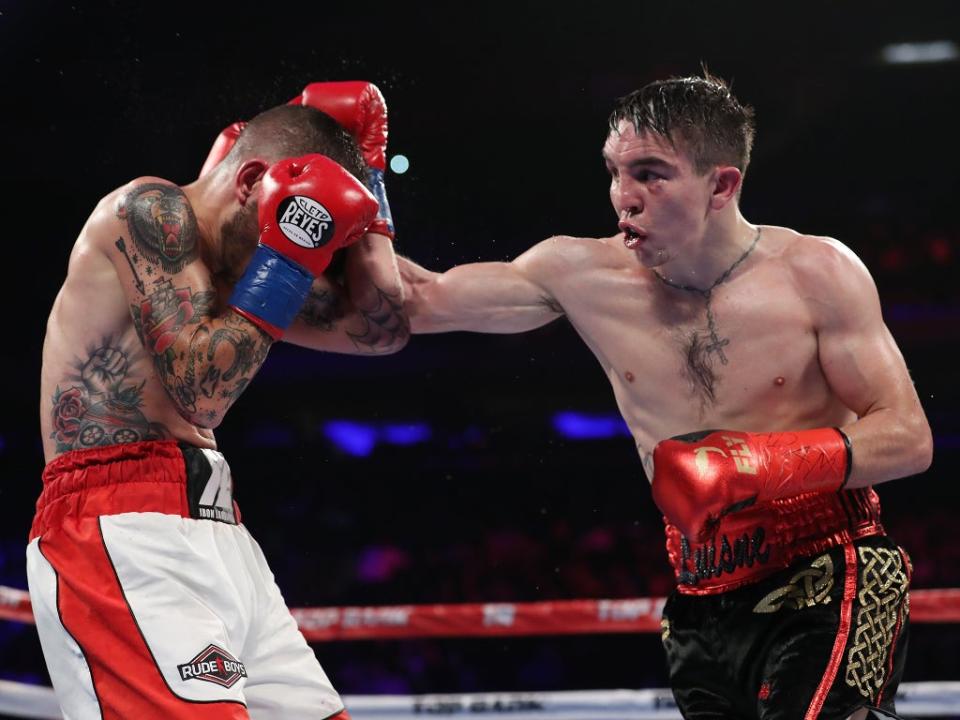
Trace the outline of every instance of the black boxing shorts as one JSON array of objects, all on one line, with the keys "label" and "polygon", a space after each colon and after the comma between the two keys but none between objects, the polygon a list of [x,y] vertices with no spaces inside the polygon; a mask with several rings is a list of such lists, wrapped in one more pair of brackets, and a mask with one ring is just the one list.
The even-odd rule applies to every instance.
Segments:
[{"label": "black boxing shorts", "polygon": [[707,595],[671,594],[664,608],[662,637],[667,656],[672,691],[685,719],[756,718],[763,720],[843,720],[860,707],[874,707],[895,713],[893,700],[903,672],[908,636],[910,564],[905,552],[884,535],[861,539],[794,562],[791,566],[757,582],[723,593]]}]

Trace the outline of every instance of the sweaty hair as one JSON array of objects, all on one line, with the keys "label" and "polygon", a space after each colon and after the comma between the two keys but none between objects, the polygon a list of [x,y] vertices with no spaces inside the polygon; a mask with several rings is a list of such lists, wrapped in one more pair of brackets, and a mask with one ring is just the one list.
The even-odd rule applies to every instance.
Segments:
[{"label": "sweaty hair", "polygon": [[248,122],[225,160],[241,162],[255,156],[272,163],[285,158],[296,157],[312,153],[320,153],[340,164],[360,180],[364,181],[364,162],[354,138],[331,117],[313,108],[293,105],[283,105],[260,113]]},{"label": "sweaty hair", "polygon": [[717,165],[736,166],[744,175],[748,166],[755,132],[753,107],[739,103],[723,80],[704,71],[704,77],[682,77],[653,82],[619,99],[609,118],[610,131],[618,132],[621,121],[631,122],[636,133],[654,132],[669,141],[676,149],[678,140],[698,173],[702,175]]}]

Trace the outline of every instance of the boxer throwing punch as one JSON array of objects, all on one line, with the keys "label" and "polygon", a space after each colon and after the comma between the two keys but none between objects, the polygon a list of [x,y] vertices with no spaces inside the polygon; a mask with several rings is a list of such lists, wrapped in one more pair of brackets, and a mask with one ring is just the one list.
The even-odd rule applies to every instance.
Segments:
[{"label": "boxer throwing punch", "polygon": [[893,697],[903,669],[908,620],[906,596],[910,569],[905,553],[883,533],[873,485],[923,471],[931,461],[931,434],[900,352],[882,320],[876,289],[864,265],[837,240],[747,222],[737,206],[754,136],[753,115],[718,78],[707,76],[657,81],[621,99],[612,113],[603,152],[620,233],[604,238],[553,237],[538,244],[512,262],[474,263],[435,274],[401,257],[409,313],[415,334],[459,330],[496,333],[523,332],[565,315],[600,361],[634,439],[666,524],[667,550],[679,584],[665,607],[663,636],[674,694],[686,718],[863,718],[871,705],[893,710]]},{"label": "boxer throwing punch", "polygon": [[[387,208],[365,186],[364,156],[375,165],[386,143],[386,110],[378,90],[370,84],[315,84],[309,102],[266,111],[217,144],[200,179],[182,188],[154,176],[136,179],[103,198],[83,228],[71,254],[67,276],[51,311],[44,345],[40,404],[46,466],[27,553],[30,593],[45,658],[65,717],[71,720],[133,718],[349,718],[346,711],[286,607],[259,547],[240,523],[227,460],[218,452],[212,431],[258,372],[272,344],[282,339],[317,349],[355,353],[388,353],[404,345],[407,330]],[[334,253],[345,247],[346,289],[322,275]],[[329,106],[357,139],[323,111]]]}]

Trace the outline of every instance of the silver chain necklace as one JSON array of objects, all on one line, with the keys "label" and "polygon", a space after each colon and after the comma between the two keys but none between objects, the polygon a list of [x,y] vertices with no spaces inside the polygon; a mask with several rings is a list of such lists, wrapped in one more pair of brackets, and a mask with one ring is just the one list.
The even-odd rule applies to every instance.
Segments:
[{"label": "silver chain necklace", "polygon": [[713,290],[728,279],[737,267],[742,264],[755,248],[760,238],[762,228],[758,227],[756,234],[752,242],[745,252],[717,278],[708,288],[704,289],[671,281],[654,268],[652,271],[661,282],[670,287],[702,296],[706,303],[708,330],[710,334],[710,344],[705,347],[706,353],[716,352],[723,366],[729,363],[722,348],[729,344],[729,339],[721,339],[718,334],[711,304]]}]

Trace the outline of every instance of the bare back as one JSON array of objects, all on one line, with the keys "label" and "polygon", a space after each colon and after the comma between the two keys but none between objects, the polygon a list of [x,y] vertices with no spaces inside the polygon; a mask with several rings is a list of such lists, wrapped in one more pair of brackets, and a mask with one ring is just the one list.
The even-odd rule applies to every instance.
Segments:
[{"label": "bare back", "polygon": [[[47,462],[66,451],[152,439],[176,438],[201,447],[215,448],[213,432],[185,420],[157,375],[153,354],[146,351],[133,320],[132,310],[141,316],[148,308],[135,306],[124,283],[142,286],[143,303],[150,303],[150,316],[160,321],[154,323],[156,343],[166,343],[181,326],[215,302],[215,293],[176,288],[169,278],[150,279],[154,273],[130,235],[128,223],[118,215],[127,187],[105,196],[81,232],[71,253],[67,276],[55,300],[47,324],[42,358],[40,412],[44,452]],[[122,276],[118,263],[127,263],[126,278]],[[202,261],[196,257],[191,263],[202,272]]]}]

